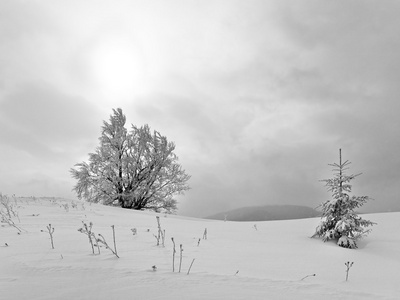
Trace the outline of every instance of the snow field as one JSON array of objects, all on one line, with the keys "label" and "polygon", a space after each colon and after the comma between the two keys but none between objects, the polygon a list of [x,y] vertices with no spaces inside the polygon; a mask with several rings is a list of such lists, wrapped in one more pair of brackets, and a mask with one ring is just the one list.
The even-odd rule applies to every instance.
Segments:
[{"label": "snow field", "polygon": [[[359,249],[353,250],[339,247],[333,242],[324,243],[320,240],[310,238],[320,219],[311,219],[259,222],[224,222],[128,210],[74,201],[78,205],[73,209],[71,200],[59,199],[35,199],[24,198],[17,200],[21,222],[16,224],[27,231],[18,235],[16,229],[4,224],[0,229],[0,299],[230,299],[326,299],[398,299],[400,292],[400,236],[395,234],[400,225],[400,213],[372,214],[366,217],[377,224],[370,235],[359,243]],[[93,222],[93,231],[104,236],[109,245],[113,245],[111,224],[115,226],[116,242],[119,259],[102,247],[100,255],[93,255],[87,236],[77,231],[82,227],[82,222]],[[165,247],[156,246],[157,225],[156,216],[160,216],[161,228],[166,231]],[[46,228],[49,223],[55,228],[53,236],[55,249],[51,249],[50,238]],[[175,273],[172,272],[172,236],[176,242]],[[349,273],[349,281],[345,281],[346,261],[355,262]],[[183,244],[182,272],[178,273],[179,265],[179,244]],[[193,259],[195,260],[188,276],[187,271]],[[207,240],[201,238],[207,227]],[[137,228],[137,235],[132,234],[131,228]],[[153,265],[157,267],[156,271],[151,270]],[[64,207],[68,203],[68,212]]]}]

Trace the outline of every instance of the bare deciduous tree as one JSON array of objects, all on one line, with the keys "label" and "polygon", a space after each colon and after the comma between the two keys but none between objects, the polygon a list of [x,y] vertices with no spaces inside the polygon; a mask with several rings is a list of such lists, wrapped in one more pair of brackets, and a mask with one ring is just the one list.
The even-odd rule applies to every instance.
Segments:
[{"label": "bare deciduous tree", "polygon": [[132,126],[130,132],[125,128],[126,118],[121,109],[114,109],[109,122],[103,121],[102,132],[100,139],[100,146],[96,148],[95,152],[89,154],[89,161],[76,164],[77,169],[71,168],[71,174],[78,181],[74,188],[79,198],[83,198],[91,202],[98,202],[108,205],[117,204],[124,208],[140,210],[149,209],[156,211],[164,210],[170,212],[176,210],[177,201],[172,197],[189,189],[187,182],[190,177],[182,168],[175,153],[175,144],[169,141],[157,131],[151,132],[148,124],[141,127]]}]

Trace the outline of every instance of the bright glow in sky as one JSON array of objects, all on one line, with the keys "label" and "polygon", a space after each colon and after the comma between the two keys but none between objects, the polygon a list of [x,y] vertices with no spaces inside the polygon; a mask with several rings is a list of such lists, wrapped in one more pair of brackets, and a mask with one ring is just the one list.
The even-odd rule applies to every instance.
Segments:
[{"label": "bright glow in sky", "polygon": [[124,36],[116,37],[115,35],[110,37],[105,37],[93,46],[92,52],[88,54],[89,60],[88,66],[90,75],[93,79],[93,85],[100,88],[99,93],[108,99],[117,98],[121,98],[125,99],[144,94],[150,92],[150,81],[147,73],[145,57],[134,43],[129,40],[129,36]]},{"label": "bright glow in sky", "polygon": [[137,125],[148,124],[176,143],[176,152],[183,166],[192,177],[190,184],[193,189],[180,198],[180,213],[201,216],[242,206],[269,204],[302,204],[315,207],[330,196],[318,180],[331,175],[328,164],[338,161],[338,149],[342,148],[344,158],[353,162],[351,171],[364,173],[354,181],[354,192],[376,198],[367,209],[399,210],[400,181],[399,132],[400,91],[398,84],[400,73],[400,22],[397,15],[400,5],[397,1],[295,1],[270,0],[232,1],[192,1],[182,0],[160,1],[89,0],[81,1],[35,1],[6,0],[0,2],[0,155],[0,192],[8,194],[76,197],[71,191],[74,183],[68,171],[74,164],[87,159],[98,143],[102,121],[108,119],[113,108],[121,107],[130,123]]}]

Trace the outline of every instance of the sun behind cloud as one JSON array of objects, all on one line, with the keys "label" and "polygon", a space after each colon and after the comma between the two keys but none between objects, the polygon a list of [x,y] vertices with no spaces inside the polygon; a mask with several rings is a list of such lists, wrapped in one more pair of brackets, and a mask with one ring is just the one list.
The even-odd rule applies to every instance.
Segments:
[{"label": "sun behind cloud", "polygon": [[89,64],[92,78],[94,83],[105,97],[124,97],[144,94],[149,91],[150,85],[149,79],[147,75],[145,57],[140,49],[140,45],[137,45],[131,40],[126,37],[121,37],[108,37],[101,40],[94,45],[92,52],[89,58]]}]

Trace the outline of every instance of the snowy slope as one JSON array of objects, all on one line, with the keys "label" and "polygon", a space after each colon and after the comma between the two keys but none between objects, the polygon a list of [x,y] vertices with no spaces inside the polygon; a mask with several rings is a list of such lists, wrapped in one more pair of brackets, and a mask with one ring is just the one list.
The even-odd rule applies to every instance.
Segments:
[{"label": "snowy slope", "polygon": [[[320,219],[312,219],[258,222],[224,222],[126,210],[117,208],[79,202],[76,208],[71,208],[71,201],[60,199],[18,199],[20,221],[15,223],[27,231],[17,235],[17,229],[7,226],[0,227],[0,299],[322,299],[398,299],[400,294],[400,236],[395,229],[400,228],[400,213],[372,214],[364,217],[378,223],[368,237],[359,243],[359,250],[342,249],[333,243],[324,243],[317,239],[309,239]],[[117,249],[120,259],[116,258],[109,250],[102,248],[100,255],[93,255],[88,238],[76,230],[82,226],[82,221],[93,222],[93,230],[103,235],[112,246],[112,232],[111,225],[115,225]],[[156,246],[157,223],[156,215],[160,216],[161,227],[166,230],[165,247]],[[46,227],[49,223],[55,228],[54,237],[55,249],[52,249]],[[176,243],[175,272],[172,272],[172,236]],[[346,261],[355,262],[349,273],[349,281],[345,281]],[[183,244],[182,270],[179,274],[179,244]],[[195,260],[188,276],[187,271],[193,259]],[[207,240],[201,238],[207,227]],[[137,228],[137,235],[132,234],[131,228]],[[68,212],[62,204],[68,204]],[[151,270],[153,265],[157,267],[156,271]]]}]

